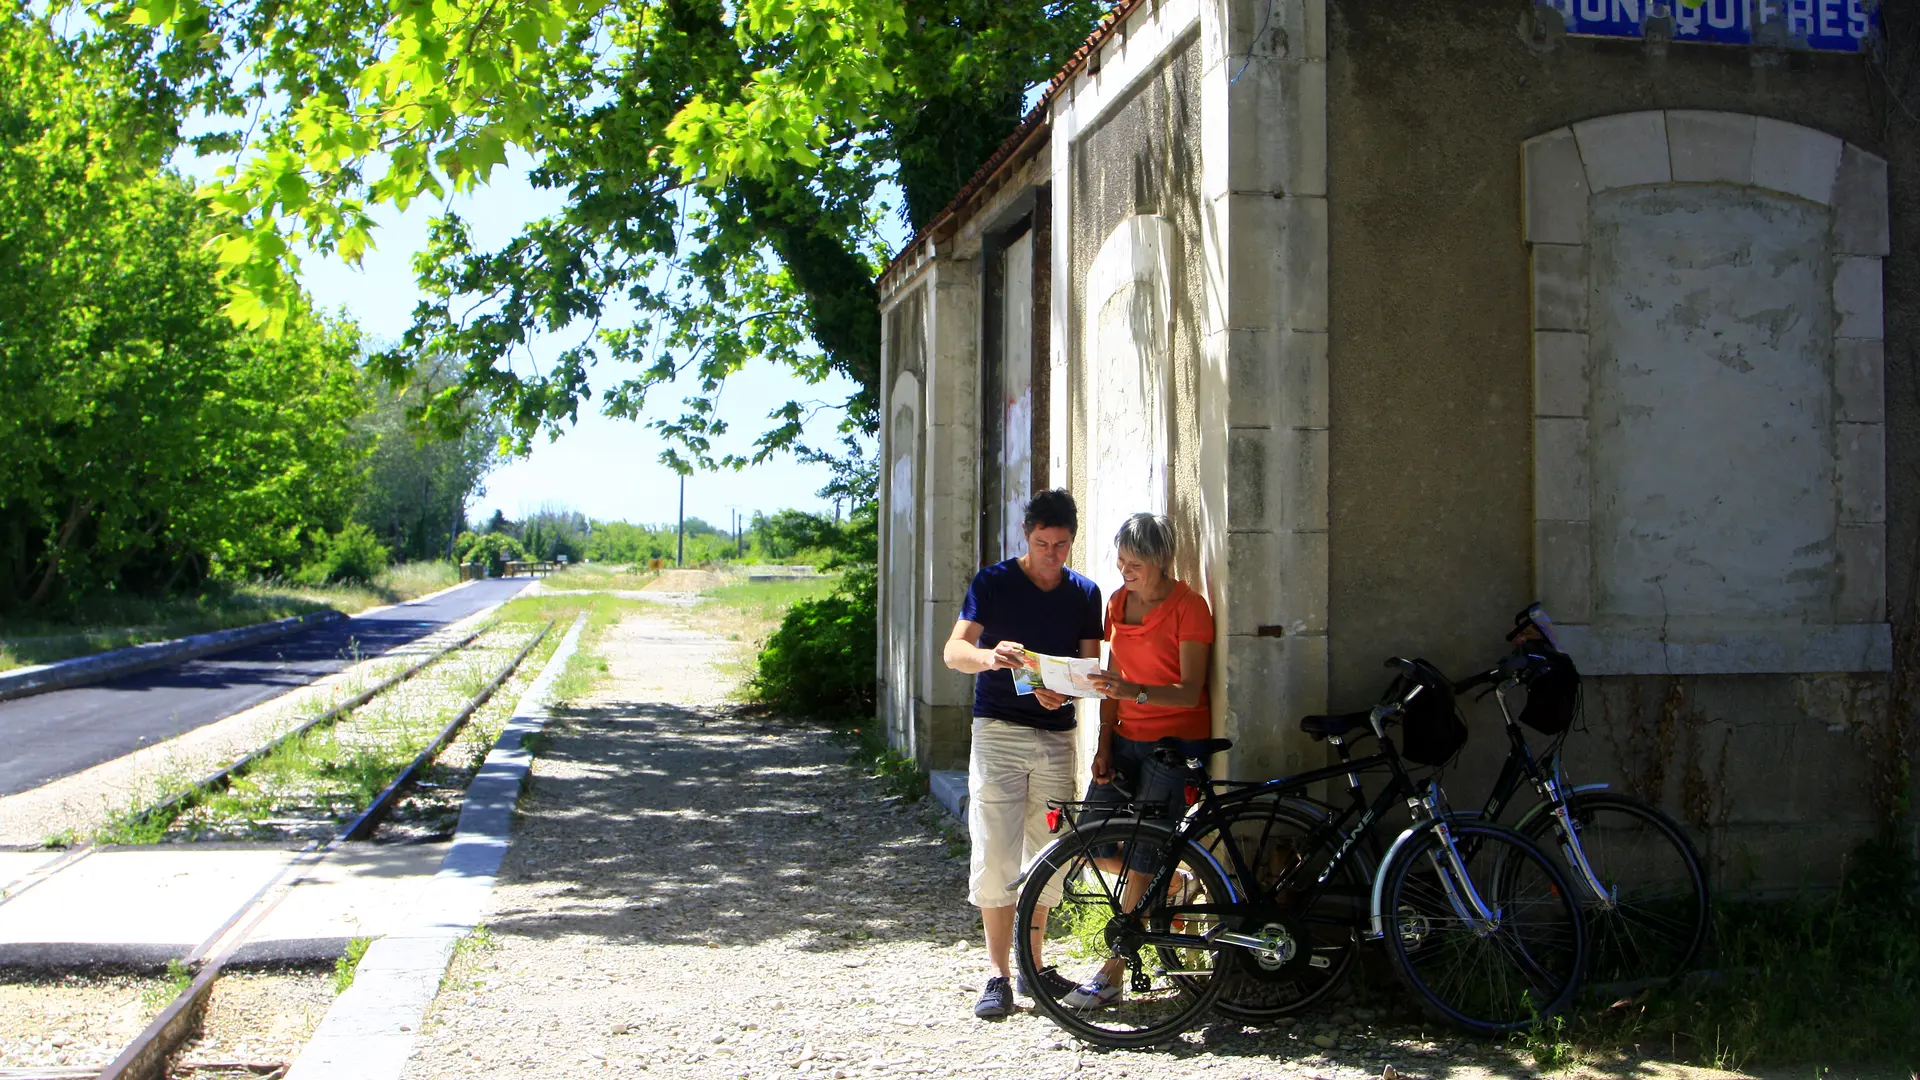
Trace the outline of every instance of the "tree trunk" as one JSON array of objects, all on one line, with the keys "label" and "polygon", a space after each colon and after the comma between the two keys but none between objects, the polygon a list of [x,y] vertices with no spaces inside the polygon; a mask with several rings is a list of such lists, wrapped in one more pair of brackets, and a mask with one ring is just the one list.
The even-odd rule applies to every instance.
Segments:
[{"label": "tree trunk", "polygon": [[56,544],[47,557],[47,568],[34,592],[29,598],[26,606],[31,609],[40,605],[57,579],[61,557],[79,528],[93,508],[93,500],[79,500],[74,503],[56,539]]}]

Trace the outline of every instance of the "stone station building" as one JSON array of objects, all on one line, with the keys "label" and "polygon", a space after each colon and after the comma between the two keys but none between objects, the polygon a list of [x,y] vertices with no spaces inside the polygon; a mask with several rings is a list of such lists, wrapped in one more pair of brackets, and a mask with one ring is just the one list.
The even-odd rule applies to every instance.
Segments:
[{"label": "stone station building", "polygon": [[[1834,879],[1842,856],[1879,821],[1894,626],[1910,611],[1920,508],[1920,399],[1911,360],[1920,338],[1913,231],[1920,222],[1920,133],[1862,55],[1808,50],[1810,34],[1874,38],[1864,0],[1710,0],[1697,10],[1609,0],[1132,0],[1117,6],[1010,140],[884,274],[880,710],[893,744],[932,769],[965,769],[971,684],[939,659],[973,571],[1020,552],[1019,505],[1037,488],[1062,485],[1080,500],[1083,523],[1073,562],[1110,592],[1118,583],[1110,537],[1126,513],[1167,511],[1181,534],[1176,573],[1210,598],[1218,623],[1212,686],[1217,731],[1235,740],[1226,774],[1261,779],[1321,763],[1296,718],[1376,701],[1386,655],[1424,655],[1458,678],[1498,658],[1511,614],[1536,597],[1549,605],[1587,679],[1586,729],[1569,739],[1569,772],[1646,794],[1691,826],[1727,884],[1763,887]],[[1469,711],[1477,735],[1446,778],[1457,803],[1477,802],[1506,746],[1486,711]],[[1741,18],[1756,24],[1746,45],[1692,43],[1693,37]],[[1632,15],[1636,39],[1587,37],[1607,15]]]}]

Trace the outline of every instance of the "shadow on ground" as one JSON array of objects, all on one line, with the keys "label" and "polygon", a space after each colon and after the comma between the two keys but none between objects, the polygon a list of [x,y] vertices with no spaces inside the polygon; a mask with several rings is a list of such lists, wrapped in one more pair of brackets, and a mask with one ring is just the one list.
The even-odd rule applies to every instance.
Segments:
[{"label": "shadow on ground", "polygon": [[971,935],[977,917],[964,903],[966,866],[922,820],[923,809],[903,806],[844,764],[848,753],[818,728],[735,712],[649,703],[622,710],[586,708],[561,715],[540,750],[541,765],[525,800],[503,874],[509,883],[532,885],[545,900],[535,907],[503,910],[493,921],[494,929],[532,935],[593,934],[626,943],[731,946],[785,939],[790,947],[831,951],[871,941],[945,940]]}]

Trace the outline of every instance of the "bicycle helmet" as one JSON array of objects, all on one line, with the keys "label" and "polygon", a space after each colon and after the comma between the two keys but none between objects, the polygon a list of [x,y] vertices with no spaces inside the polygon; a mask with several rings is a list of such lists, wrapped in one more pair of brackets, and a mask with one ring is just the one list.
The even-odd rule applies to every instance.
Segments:
[{"label": "bicycle helmet", "polygon": [[1468,729],[1458,709],[1451,683],[1438,669],[1423,659],[1413,659],[1410,670],[1403,670],[1389,687],[1385,702],[1402,704],[1402,732],[1399,747],[1402,756],[1418,765],[1443,766],[1458,754],[1467,740]]}]

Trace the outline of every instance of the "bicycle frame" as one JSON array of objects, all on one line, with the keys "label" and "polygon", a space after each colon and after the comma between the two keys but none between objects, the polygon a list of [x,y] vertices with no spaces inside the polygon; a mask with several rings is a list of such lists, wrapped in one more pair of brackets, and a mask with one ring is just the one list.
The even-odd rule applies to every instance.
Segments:
[{"label": "bicycle frame", "polygon": [[1570,868],[1599,905],[1610,908],[1617,902],[1617,895],[1601,881],[1579,839],[1579,831],[1571,819],[1568,806],[1570,794],[1607,789],[1606,783],[1569,787],[1565,784],[1557,745],[1542,759],[1535,757],[1527,737],[1509,705],[1507,695],[1520,680],[1500,667],[1459,684],[1460,689],[1484,682],[1494,682],[1492,693],[1501,712],[1511,748],[1481,813],[1488,821],[1498,821],[1517,793],[1523,781],[1530,782],[1540,799],[1515,825],[1522,829],[1542,813],[1551,815],[1559,822],[1560,846]]},{"label": "bicycle frame", "polygon": [[[1303,901],[1288,906],[1297,912],[1308,910],[1323,896],[1336,869],[1348,859],[1396,799],[1405,799],[1416,816],[1415,823],[1399,835],[1381,867],[1412,838],[1437,829],[1445,842],[1446,866],[1436,860],[1436,870],[1457,915],[1488,933],[1498,928],[1499,914],[1478,894],[1444,819],[1435,809],[1436,794],[1412,783],[1390,742],[1383,739],[1381,752],[1357,759],[1348,757],[1344,738],[1333,739],[1342,756],[1342,762],[1285,778],[1247,785],[1209,782],[1198,784],[1199,796],[1172,831],[1166,849],[1173,852],[1214,826],[1230,824],[1232,808],[1271,796],[1305,798],[1306,789],[1318,782],[1346,777],[1353,800],[1330,818],[1324,817],[1305,843],[1310,851],[1338,837],[1338,845],[1322,867],[1302,859],[1259,897],[1231,897],[1227,904],[1182,905],[1174,909],[1181,914],[1242,915],[1247,909],[1275,905],[1277,896],[1304,888]],[[1134,952],[1140,947],[1200,948],[1223,943],[1261,952],[1272,947],[1268,939],[1216,927],[1203,935],[1164,933],[1144,928],[1127,936]],[[1137,924],[1156,898],[1166,894],[1174,869],[1174,860],[1164,860],[1129,914]],[[1374,868],[1365,936],[1373,940],[1386,936],[1385,917],[1381,909],[1383,876]],[[1229,880],[1246,883],[1257,880],[1231,829],[1220,831],[1233,875]],[[1392,772],[1392,781],[1373,800],[1365,801],[1358,774],[1382,768]],[[1187,761],[1190,778],[1205,778],[1202,763],[1196,758]],[[1384,718],[1377,710],[1371,722],[1378,737]],[[1222,795],[1216,788],[1231,785],[1235,789]],[[1303,879],[1313,873],[1310,885]]]}]

